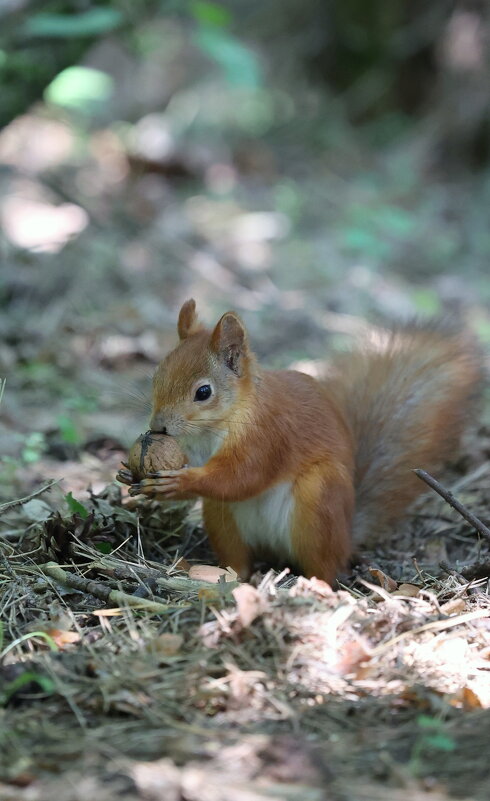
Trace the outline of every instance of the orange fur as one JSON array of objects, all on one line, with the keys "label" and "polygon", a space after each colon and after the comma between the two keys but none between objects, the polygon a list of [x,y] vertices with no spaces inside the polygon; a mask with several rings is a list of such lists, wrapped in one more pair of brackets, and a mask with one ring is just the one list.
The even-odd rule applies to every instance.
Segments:
[{"label": "orange fur", "polygon": [[338,358],[328,388],[347,416],[356,446],[356,511],[353,527],[354,540],[358,542],[372,540],[377,530],[383,533],[424,488],[420,481],[412,472],[413,468],[422,467],[430,472],[454,455],[482,378],[481,359],[473,341],[464,333],[458,332],[441,322],[423,326],[411,325],[392,331],[378,333],[352,353]]},{"label": "orange fur", "polygon": [[245,579],[249,577],[252,567],[252,552],[242,540],[234,519],[226,503],[209,499],[203,499],[203,520],[211,545],[217,556],[221,566],[233,568],[241,579]]},{"label": "orange fur", "polygon": [[293,551],[296,563],[301,566],[303,574],[308,577],[318,576],[332,584],[338,572],[346,565],[351,552],[351,538],[350,533],[354,501],[353,487],[351,477],[345,470],[332,469],[331,465],[316,464],[300,475],[295,484],[294,492],[296,509],[292,528]]},{"label": "orange fur", "polygon": [[[332,377],[325,383],[295,371],[267,371],[260,368],[249,346],[246,330],[236,313],[225,313],[212,332],[198,325],[194,301],[187,301],[180,312],[178,329],[181,342],[159,366],[154,377],[152,427],[176,436],[188,457],[190,467],[176,471],[167,471],[140,483],[140,491],[162,498],[204,497],[204,522],[221,564],[233,567],[243,578],[249,574],[255,553],[267,551],[280,563],[288,560],[308,576],[315,575],[330,582],[346,564],[352,549],[351,534],[365,538],[386,528],[423,487],[411,476],[411,467],[433,468],[436,462],[452,453],[463,427],[464,413],[479,381],[480,363],[473,344],[464,335],[435,327],[407,327],[337,361]],[[211,394],[203,401],[195,393],[205,385]]]}]

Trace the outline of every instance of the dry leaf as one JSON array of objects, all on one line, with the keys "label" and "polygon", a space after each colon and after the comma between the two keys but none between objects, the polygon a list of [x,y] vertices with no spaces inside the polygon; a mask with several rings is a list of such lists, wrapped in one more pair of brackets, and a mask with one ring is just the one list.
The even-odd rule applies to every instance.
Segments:
[{"label": "dry leaf", "polygon": [[369,664],[370,660],[369,646],[366,640],[361,637],[355,638],[342,643],[342,648],[338,650],[339,658],[334,667],[336,673],[343,675],[354,674],[357,680],[360,678],[365,679],[374,668]]},{"label": "dry leaf", "polygon": [[466,601],[462,598],[454,598],[441,605],[440,609],[442,613],[449,615],[455,613],[460,613],[465,611],[466,607]]},{"label": "dry leaf", "polygon": [[478,709],[482,708],[482,704],[478,695],[474,690],[469,687],[464,687],[461,694],[464,707],[468,709]]},{"label": "dry leaf", "polygon": [[224,664],[228,671],[228,675],[224,677],[224,681],[228,683],[230,688],[230,693],[235,700],[243,701],[250,696],[254,688],[258,683],[262,683],[267,679],[267,675],[264,671],[256,670],[242,670],[235,665],[228,662]]},{"label": "dry leaf", "polygon": [[152,639],[147,646],[148,650],[156,654],[164,656],[172,656],[176,654],[180,651],[183,641],[182,634],[164,633]]},{"label": "dry leaf", "polygon": [[191,564],[183,557],[182,557],[176,562],[175,566],[175,570],[182,571],[188,573],[191,569]]},{"label": "dry leaf", "polygon": [[95,616],[101,617],[107,617],[120,616],[123,614],[123,610],[118,607],[116,608],[103,609],[95,610],[91,613]]},{"label": "dry leaf", "polygon": [[378,582],[382,588],[391,593],[397,589],[397,582],[379,569],[373,568],[369,568],[369,571],[371,574]]},{"label": "dry leaf", "polygon": [[249,584],[242,584],[234,589],[232,593],[237,605],[238,620],[242,627],[246,628],[260,615],[265,611],[266,607],[264,600],[258,590]]},{"label": "dry leaf", "polygon": [[311,579],[307,579],[301,575],[293,588],[291,588],[292,595],[300,594],[304,592],[308,593],[312,592],[318,596],[324,598],[329,598],[336,597],[337,593],[332,589],[331,585],[324,581],[313,576]]},{"label": "dry leaf", "polygon": [[223,575],[225,582],[237,581],[237,574],[230,568],[225,569],[210,565],[193,565],[189,571],[189,578],[210,583],[218,583]]},{"label": "dry leaf", "polygon": [[60,649],[61,649],[67,645],[75,643],[80,641],[81,637],[79,633],[60,629],[55,628],[49,629],[46,632],[53,640]]},{"label": "dry leaf", "polygon": [[198,633],[202,640],[204,646],[208,648],[214,649],[218,648],[221,636],[221,629],[216,626],[214,620],[203,624],[199,629]]},{"label": "dry leaf", "polygon": [[486,709],[490,709],[490,685],[488,681],[488,672],[484,670],[478,672],[478,676],[477,676],[469,682],[468,689],[472,691],[477,697],[482,708]]},{"label": "dry leaf", "polygon": [[402,583],[398,588],[398,589],[391,593],[392,595],[397,596],[414,597],[418,597],[421,588],[415,585],[406,583]]},{"label": "dry leaf", "polygon": [[490,690],[486,676],[483,677],[479,676],[472,680],[465,686],[460,689],[454,697],[453,705],[457,706],[461,704],[467,709],[488,709],[490,706]]},{"label": "dry leaf", "polygon": [[178,801],[182,798],[181,789],[181,771],[169,758],[162,759],[150,762],[136,762],[131,768],[131,775],[141,794],[141,797],[149,800],[154,799],[166,799],[166,801]]}]

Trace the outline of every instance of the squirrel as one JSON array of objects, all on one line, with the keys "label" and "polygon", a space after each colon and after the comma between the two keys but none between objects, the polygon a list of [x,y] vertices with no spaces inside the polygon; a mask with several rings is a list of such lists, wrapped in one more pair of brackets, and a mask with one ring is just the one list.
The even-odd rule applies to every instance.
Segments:
[{"label": "squirrel", "polygon": [[330,374],[324,381],[293,370],[266,370],[260,366],[249,344],[248,332],[237,313],[225,312],[212,331],[202,326],[197,318],[195,301],[191,299],[183,304],[178,319],[179,345],[158,365],[153,380],[151,429],[175,437],[187,457],[188,467],[160,472],[130,487],[130,494],[142,494],[164,501],[202,497],[204,527],[221,566],[233,568],[242,580],[249,579],[257,554],[272,556],[275,564],[291,564],[307,577],[316,577],[332,584],[340,571],[346,569],[355,544],[387,531],[424,487],[410,470],[418,466],[430,471],[453,455],[464,426],[471,399],[476,396],[482,370],[478,349],[470,336],[440,323],[404,325],[391,331],[378,331],[356,351],[334,358]]}]

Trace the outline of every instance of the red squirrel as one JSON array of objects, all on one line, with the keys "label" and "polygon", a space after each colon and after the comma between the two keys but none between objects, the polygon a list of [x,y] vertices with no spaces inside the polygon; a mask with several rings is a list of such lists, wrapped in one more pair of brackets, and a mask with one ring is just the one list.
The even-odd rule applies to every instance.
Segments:
[{"label": "red squirrel", "polygon": [[199,323],[193,299],[183,304],[178,321],[179,345],[158,365],[153,381],[151,429],[176,437],[190,465],[178,470],[162,471],[131,486],[131,494],[141,493],[160,500],[202,497],[204,525],[220,565],[233,568],[243,580],[250,576],[256,554],[270,555],[276,564],[291,563],[307,577],[315,576],[331,583],[348,562],[354,544],[387,530],[424,487],[410,470],[419,467],[430,470],[453,454],[482,371],[478,351],[470,337],[440,325],[411,325],[378,335],[378,342],[365,342],[359,350],[335,358],[330,378],[321,381],[294,370],[267,370],[259,366],[249,344],[247,332],[237,313],[225,313],[211,332]]}]

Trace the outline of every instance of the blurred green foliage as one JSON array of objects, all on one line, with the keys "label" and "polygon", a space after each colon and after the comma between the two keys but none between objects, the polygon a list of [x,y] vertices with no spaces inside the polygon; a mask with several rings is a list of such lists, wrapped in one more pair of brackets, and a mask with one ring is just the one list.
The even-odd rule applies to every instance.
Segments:
[{"label": "blurred green foliage", "polygon": [[417,724],[419,732],[412,749],[410,764],[411,771],[416,776],[422,773],[423,764],[425,761],[430,762],[431,754],[438,751],[450,753],[455,751],[457,746],[455,739],[445,731],[446,727],[445,721],[439,718],[426,715],[419,715],[417,719]]},{"label": "blurred green foliage", "polygon": [[99,70],[81,66],[71,66],[61,71],[47,87],[44,94],[47,101],[54,104],[90,114],[96,114],[98,108],[102,107],[110,99],[113,89],[113,82],[110,76]]},{"label": "blurred green foliage", "polygon": [[[55,684],[52,679],[40,673],[30,670],[26,670],[10,682],[4,682],[0,690],[0,707],[6,706],[14,695],[23,688],[29,688],[31,692],[33,685],[45,695],[49,695],[55,692]],[[0,650],[1,652],[2,643],[0,639]]]},{"label": "blurred green foliage", "polygon": [[83,504],[73,497],[71,490],[64,497],[65,500],[70,510],[74,514],[78,514],[82,519],[86,519],[88,517],[89,513],[85,506]]},{"label": "blurred green foliage", "polygon": [[259,86],[261,81],[260,69],[257,60],[252,51],[226,32],[205,25],[195,33],[194,40],[203,52],[208,55],[221,67],[226,78],[231,86],[242,86],[255,88]]},{"label": "blurred green foliage", "polygon": [[44,452],[46,446],[45,437],[42,432],[33,431],[25,437],[24,444],[21,453],[21,458],[25,464],[29,464],[34,463],[39,460]]},{"label": "blurred green foliage", "polygon": [[[14,242],[9,282],[0,292],[17,361],[16,382],[40,406],[56,394],[55,426],[64,443],[78,446],[88,431],[83,421],[95,411],[86,383],[77,381],[77,360],[127,365],[140,358],[155,359],[155,348],[141,355],[140,346],[107,356],[98,339],[103,329],[129,338],[166,327],[182,294],[195,285],[212,311],[234,302],[258,328],[267,310],[291,311],[291,334],[278,336],[276,324],[256,339],[269,343],[271,359],[324,354],[324,327],[342,343],[347,331],[327,329],[322,313],[390,317],[456,311],[490,301],[490,173],[482,137],[489,120],[485,59],[478,61],[478,39],[472,49],[457,50],[457,35],[490,31],[489,13],[457,2],[428,5],[421,0],[330,0],[272,0],[267,4],[254,0],[24,0],[0,11],[0,125],[35,107],[27,122],[32,132],[48,118],[61,141],[60,152],[30,173],[39,197],[53,209],[76,206],[88,220],[82,233],[66,238],[61,251],[28,253]],[[490,341],[488,316],[481,306],[471,319],[483,340]],[[39,315],[59,295],[64,299],[53,315]],[[26,340],[19,347],[15,332],[23,326]],[[81,340],[72,351],[69,338],[79,334]],[[320,312],[310,325],[310,304]],[[21,174],[26,162],[17,154]]]},{"label": "blurred green foliage", "polygon": [[219,3],[198,1],[179,4],[170,2],[158,4],[140,0],[130,3],[125,0],[95,1],[81,5],[90,7],[80,10],[80,3],[63,0],[52,0],[42,4],[42,10],[37,10],[38,5],[34,0],[0,13],[0,90],[2,94],[2,107],[0,111],[0,125],[6,123],[39,97],[48,86],[47,97],[52,102],[79,108],[94,100],[98,102],[106,98],[108,90],[102,78],[88,72],[82,73],[84,66],[74,66],[87,48],[98,39],[120,29],[125,32],[127,45],[131,48],[134,38],[133,24],[159,13],[161,18],[177,16],[193,27],[193,40],[202,53],[217,64],[231,85],[255,87],[261,83],[261,71],[257,55],[229,30],[234,16],[232,10]]},{"label": "blurred green foliage", "polygon": [[57,415],[56,421],[62,441],[68,444],[76,445],[80,444],[83,438],[72,417],[65,414]]},{"label": "blurred green foliage", "polygon": [[37,37],[55,39],[77,38],[98,36],[117,29],[123,23],[123,16],[119,10],[109,7],[95,7],[81,13],[53,13],[41,12],[35,13],[27,19],[21,29],[21,33],[28,37]]}]

